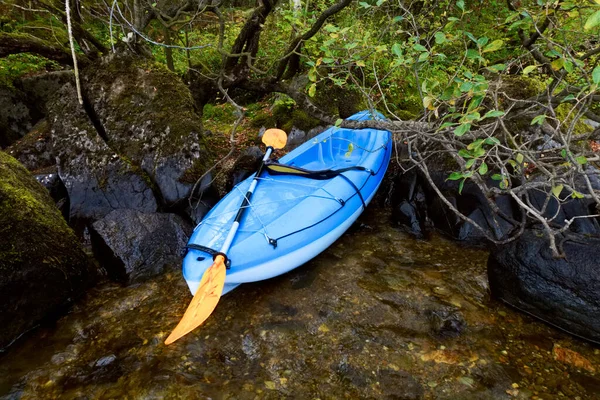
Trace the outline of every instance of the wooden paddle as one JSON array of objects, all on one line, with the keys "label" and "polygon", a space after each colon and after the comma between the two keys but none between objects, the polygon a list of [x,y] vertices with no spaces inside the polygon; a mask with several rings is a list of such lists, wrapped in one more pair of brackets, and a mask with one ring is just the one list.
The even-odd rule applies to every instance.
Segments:
[{"label": "wooden paddle", "polygon": [[243,215],[250,202],[251,197],[257,185],[260,176],[264,168],[264,164],[269,158],[273,150],[283,148],[287,141],[286,133],[279,129],[268,129],[263,134],[262,141],[267,147],[263,160],[244,198],[219,254],[215,257],[214,262],[203,275],[197,291],[179,323],[166,340],[164,344],[168,345],[190,332],[203,323],[211,314],[216,307],[223,290],[226,275],[225,256],[236,234]]}]

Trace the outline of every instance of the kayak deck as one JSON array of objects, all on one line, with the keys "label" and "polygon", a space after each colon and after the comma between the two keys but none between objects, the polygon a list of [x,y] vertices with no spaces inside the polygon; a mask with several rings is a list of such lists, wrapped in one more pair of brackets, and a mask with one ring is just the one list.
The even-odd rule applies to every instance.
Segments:
[{"label": "kayak deck", "polygon": [[[331,128],[279,159],[280,164],[298,167],[309,170],[342,169],[359,165],[363,170],[351,169],[331,179],[319,180],[293,174],[275,175],[263,173],[228,253],[231,264],[227,272],[225,292],[242,283],[263,280],[282,274],[308,261],[333,243],[354,221],[374,194],[386,170],[391,152],[391,134],[386,131],[368,129],[358,130]],[[210,211],[196,228],[189,241],[191,246],[184,259],[183,273],[193,294],[204,272],[212,263],[212,257],[208,252],[199,249],[197,245],[219,251],[225,239],[254,175],[239,184]]]}]

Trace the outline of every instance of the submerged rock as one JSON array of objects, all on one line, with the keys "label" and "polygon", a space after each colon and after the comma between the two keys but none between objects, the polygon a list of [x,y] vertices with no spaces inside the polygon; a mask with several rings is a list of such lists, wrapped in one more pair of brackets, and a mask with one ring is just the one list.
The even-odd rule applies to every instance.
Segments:
[{"label": "submerged rock", "polygon": [[21,335],[34,327],[44,319],[56,313],[82,293],[91,277],[88,261],[75,236],[62,217],[49,194],[21,164],[5,153],[0,152],[0,302],[4,308],[0,315],[0,349],[4,348]]},{"label": "submerged rock", "polygon": [[566,258],[553,258],[546,239],[541,231],[528,230],[517,240],[502,246],[492,252],[488,260],[488,273],[491,292],[494,297],[551,325],[585,339],[600,343],[600,276],[598,272],[598,260],[600,260],[600,239],[571,234],[561,243]]},{"label": "submerged rock", "polygon": [[191,233],[191,226],[180,217],[174,214],[143,213],[136,210],[124,209],[114,211],[92,225],[91,235],[94,254],[101,262],[113,279],[131,283],[140,281],[163,272],[166,266],[180,263],[182,254],[186,246],[188,238]]}]

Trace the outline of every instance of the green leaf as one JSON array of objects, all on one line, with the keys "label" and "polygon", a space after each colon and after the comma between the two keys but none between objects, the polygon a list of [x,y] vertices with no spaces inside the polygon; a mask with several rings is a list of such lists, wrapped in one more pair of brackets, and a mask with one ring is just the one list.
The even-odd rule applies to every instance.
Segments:
[{"label": "green leaf", "polygon": [[497,51],[498,50],[503,47],[504,43],[502,40],[495,40],[483,48],[482,52],[484,53]]},{"label": "green leaf", "polygon": [[364,61],[360,60],[359,60],[355,62],[356,66],[361,67],[365,67],[366,65]]},{"label": "green leaf", "polygon": [[452,180],[452,181],[461,179],[462,177],[463,179],[463,174],[460,172],[452,172],[448,177],[446,180]]},{"label": "green leaf", "polygon": [[597,65],[592,72],[592,81],[596,84],[600,84],[600,65]]},{"label": "green leaf", "polygon": [[583,165],[587,163],[588,162],[586,157],[584,156],[580,156],[576,157],[577,164]]},{"label": "green leaf", "polygon": [[392,51],[396,56],[401,57],[402,55],[402,49],[400,44],[398,43],[394,43],[394,44],[392,47]]},{"label": "green leaf", "polygon": [[555,186],[551,189],[552,193],[555,197],[560,199],[560,197],[559,196],[562,191],[564,187],[564,185],[560,184]]},{"label": "green leaf", "polygon": [[479,139],[469,144],[467,147],[468,150],[473,150],[479,148],[480,148],[484,141],[483,139]]},{"label": "green leaf", "polygon": [[464,13],[465,9],[465,4],[464,0],[458,0],[456,3],[457,7],[463,11]]},{"label": "green leaf", "polygon": [[308,73],[308,77],[311,82],[316,82],[317,78],[316,67],[315,69],[314,67],[310,69]]},{"label": "green leaf", "polygon": [[477,44],[477,39],[473,34],[469,32],[465,32],[465,35],[475,43]]},{"label": "green leaf", "polygon": [[449,122],[445,122],[440,126],[439,130],[443,129],[453,126],[457,125],[457,123]]},{"label": "green leaf", "polygon": [[542,125],[544,122],[546,118],[546,115],[539,115],[532,119],[530,126],[531,125]]},{"label": "green leaf", "polygon": [[463,158],[467,159],[472,158],[472,157],[471,153],[467,150],[465,149],[461,149],[460,151],[459,149],[458,155],[462,157]]},{"label": "green leaf", "polygon": [[500,174],[494,174],[490,177],[494,180],[500,181],[504,179],[504,177]]},{"label": "green leaf", "polygon": [[420,52],[427,52],[428,50],[423,45],[416,43],[418,44],[413,45],[413,49]]},{"label": "green leaf", "polygon": [[478,171],[480,175],[485,175],[488,171],[488,167],[486,163],[485,162],[481,162],[483,163],[481,164]]},{"label": "green leaf", "polygon": [[335,126],[337,127],[341,126],[341,125],[343,121],[343,119],[339,118],[341,119],[337,119],[335,122]]},{"label": "green leaf", "polygon": [[498,73],[505,70],[507,66],[505,65],[507,64],[496,64],[486,68],[492,72]]},{"label": "green leaf", "polygon": [[435,43],[438,44],[442,44],[448,41],[445,34],[443,32],[439,31],[435,33]]},{"label": "green leaf", "polygon": [[524,158],[523,154],[519,153],[518,152],[515,158],[515,160],[518,162],[516,163],[522,164],[524,160]]},{"label": "green leaf", "polygon": [[483,117],[483,119],[488,118],[493,118],[500,117],[506,114],[505,113],[505,112],[498,110],[490,110],[492,111],[488,111]]},{"label": "green leaf", "polygon": [[539,67],[536,65],[532,65],[525,67],[523,70],[523,75],[527,75],[537,69]]},{"label": "green leaf", "polygon": [[571,195],[574,198],[584,198],[584,195],[576,191],[573,191]]},{"label": "green leaf", "polygon": [[419,62],[422,62],[428,59],[429,58],[429,54],[428,52],[424,52],[422,53],[421,53],[418,59]]},{"label": "green leaf", "polygon": [[559,70],[564,66],[564,61],[566,61],[562,58],[559,58],[551,62],[551,67],[554,71],[558,71]]},{"label": "green leaf", "polygon": [[468,160],[465,166],[466,169],[468,169],[472,167],[473,165],[477,160],[473,158],[472,158]]},{"label": "green leaf", "polygon": [[501,142],[497,138],[493,137],[489,137],[485,139],[484,143],[490,145],[499,145]]},{"label": "green leaf", "polygon": [[479,157],[484,156],[486,152],[483,148],[479,147],[474,150],[473,156],[475,157]]},{"label": "green leaf", "polygon": [[459,194],[461,194],[463,189],[464,185],[466,179],[463,179],[459,184],[458,190]]},{"label": "green leaf", "polygon": [[572,73],[574,69],[573,63],[570,61],[566,60],[565,59],[563,67],[568,73]]},{"label": "green leaf", "polygon": [[561,103],[566,102],[573,100],[577,99],[576,98],[576,96],[572,94],[571,94],[567,96],[561,100]]},{"label": "green leaf", "polygon": [[566,160],[567,156],[567,152],[566,149],[562,149],[560,153],[561,157],[565,158]]},{"label": "green leaf", "polygon": [[473,88],[473,84],[470,82],[466,81],[462,83],[460,87],[460,91],[464,93],[464,92],[468,92]]},{"label": "green leaf", "polygon": [[334,62],[336,60],[332,58],[329,58],[325,57],[327,58],[322,58],[322,62],[326,64],[330,64]]},{"label": "green leaf", "polygon": [[359,5],[364,8],[367,9],[371,7],[371,5],[369,3],[365,2],[359,2]]},{"label": "green leaf", "polygon": [[314,97],[316,93],[316,84],[314,83],[309,87],[308,94],[310,97]]},{"label": "green leaf", "polygon": [[599,10],[594,13],[587,19],[585,24],[584,26],[584,30],[589,30],[600,24],[600,10]]},{"label": "green leaf", "polygon": [[467,124],[462,124],[457,127],[454,131],[454,134],[459,137],[463,135],[469,131],[471,127],[471,124],[469,123],[465,123]]}]

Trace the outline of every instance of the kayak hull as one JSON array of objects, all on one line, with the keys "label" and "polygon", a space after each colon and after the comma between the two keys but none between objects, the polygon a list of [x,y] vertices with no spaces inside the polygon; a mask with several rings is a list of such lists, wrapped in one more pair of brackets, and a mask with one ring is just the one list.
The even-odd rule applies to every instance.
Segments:
[{"label": "kayak hull", "polygon": [[[240,227],[227,254],[231,264],[227,271],[223,295],[241,284],[268,279],[285,273],[305,263],[323,251],[339,238],[355,221],[373,197],[382,180],[391,156],[391,132],[371,129],[353,130],[332,127],[281,158],[279,163],[309,170],[347,169],[331,179],[314,179],[293,174],[273,175],[263,171],[249,206],[241,220]],[[210,249],[219,252],[254,175],[239,184],[212,209],[195,229],[189,241],[187,253],[183,261],[183,273],[191,292],[195,294],[204,271],[213,263]],[[349,118],[355,120],[372,119],[368,112],[361,112]]]}]

